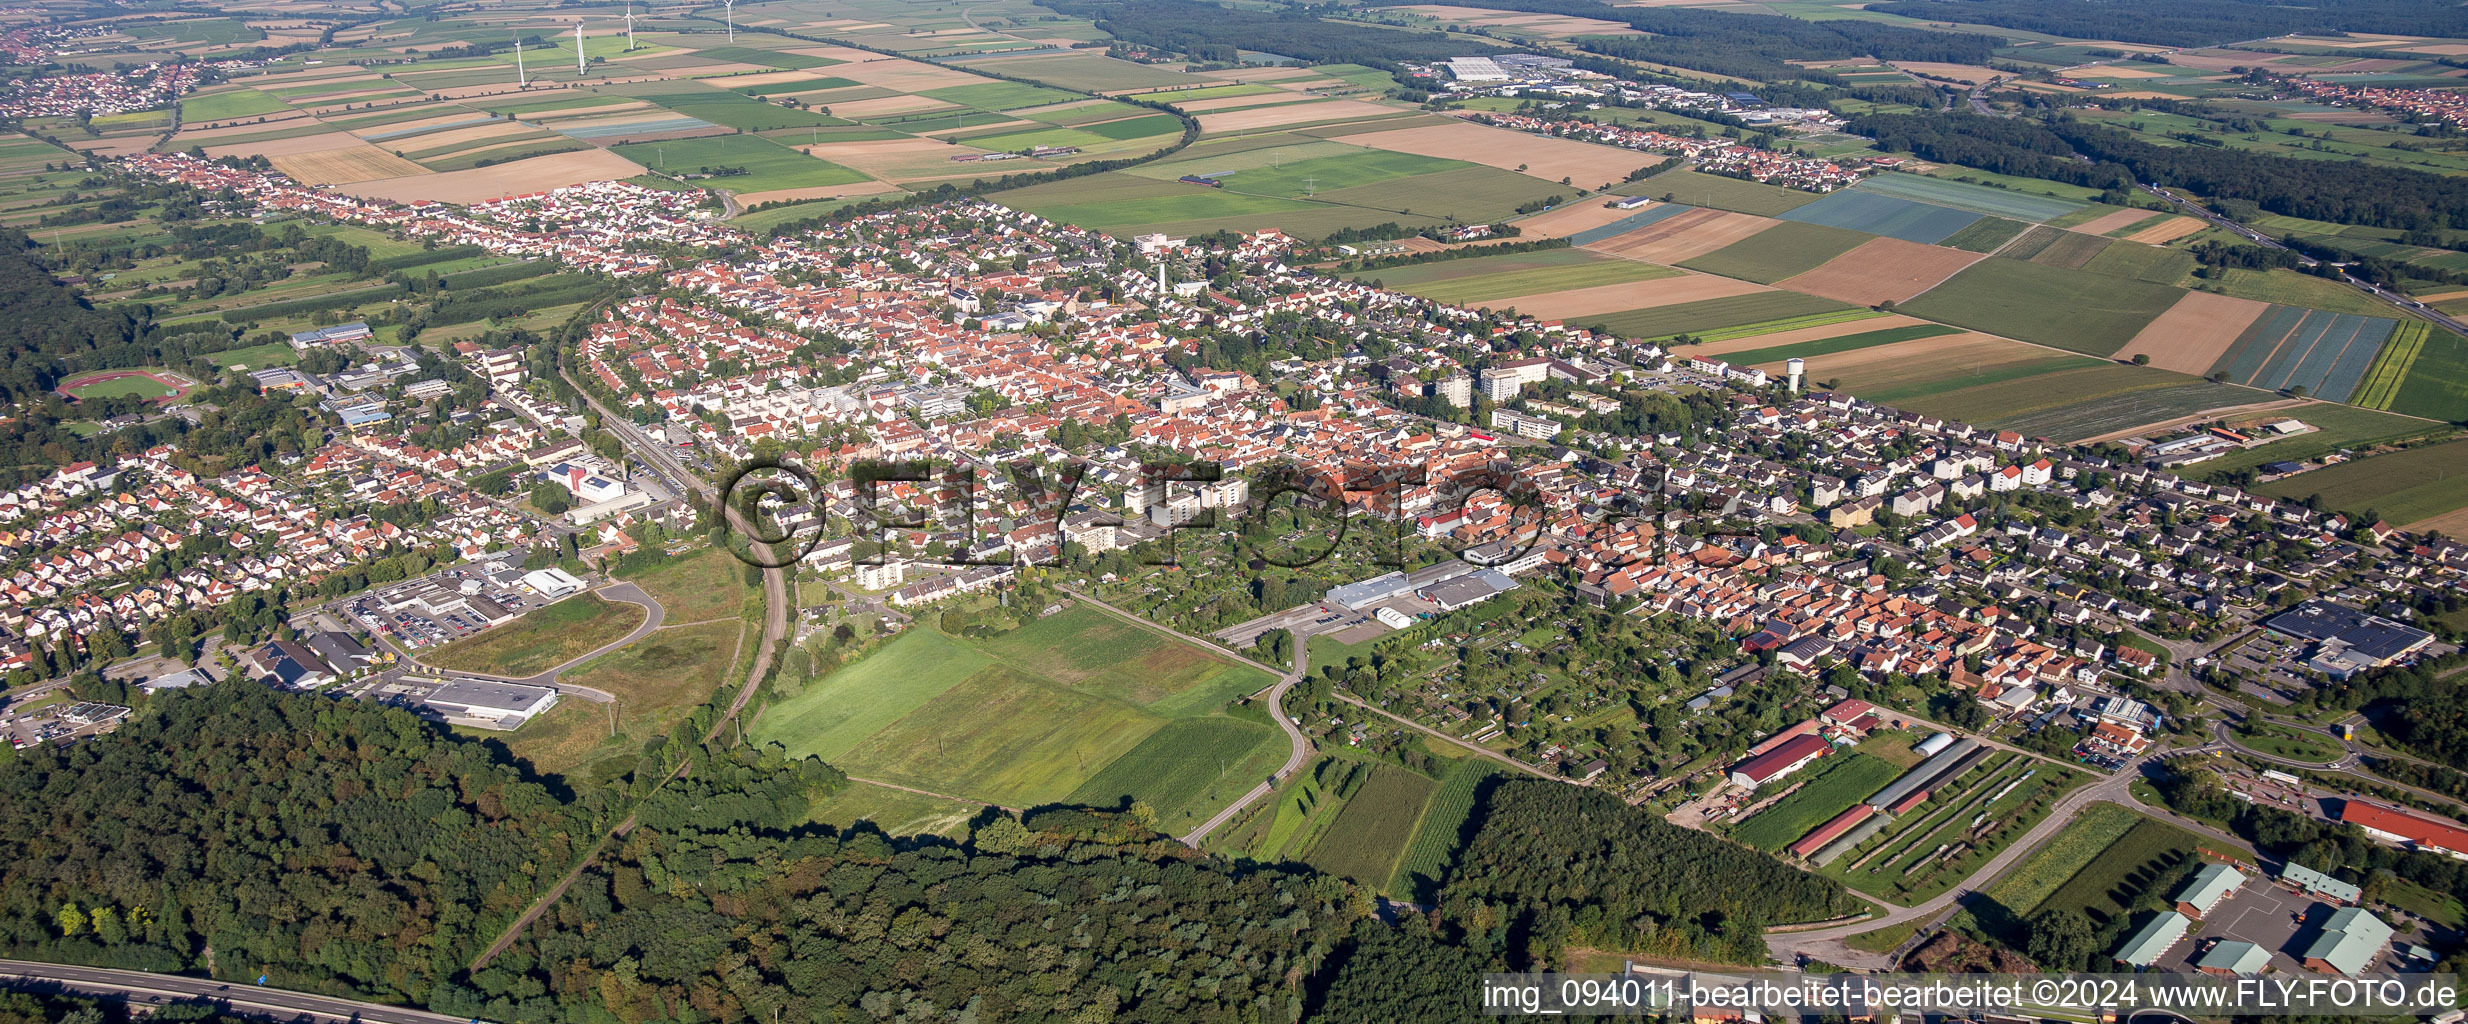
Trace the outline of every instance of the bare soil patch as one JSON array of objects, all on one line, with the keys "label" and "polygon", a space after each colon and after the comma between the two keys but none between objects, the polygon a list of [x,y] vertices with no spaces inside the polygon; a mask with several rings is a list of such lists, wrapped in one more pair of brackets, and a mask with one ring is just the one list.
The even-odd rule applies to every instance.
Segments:
[{"label": "bare soil patch", "polygon": [[1577,187],[1587,188],[1624,179],[1629,173],[1660,159],[1651,154],[1563,139],[1555,139],[1461,121],[1457,123],[1376,132],[1347,136],[1347,143],[1386,150],[1469,161],[1524,173],[1531,177],[1555,183],[1566,177]]},{"label": "bare soil patch", "polygon": [[1609,207],[1608,201],[1589,198],[1571,203],[1547,212],[1514,222],[1523,232],[1522,237],[1537,237],[1550,238],[1565,237],[1608,224],[1650,209],[1622,210]]},{"label": "bare soil patch", "polygon": [[1872,305],[1889,300],[1901,303],[1931,288],[1985,256],[1981,254],[1879,236],[1813,269],[1778,282],[1778,287],[1860,305]]},{"label": "bare soil patch", "polygon": [[355,146],[330,149],[315,152],[268,157],[276,168],[299,182],[311,185],[331,185],[413,175],[427,175],[427,169],[418,164],[363,142]]},{"label": "bare soil patch", "polygon": [[2122,237],[2125,241],[2156,245],[2163,245],[2168,242],[2200,232],[2208,226],[2204,221],[2189,217],[2177,217]]},{"label": "bare soil patch", "polygon": [[365,181],[338,186],[336,190],[353,195],[407,202],[424,199],[467,204],[590,181],[620,179],[642,173],[643,167],[604,149],[592,149],[530,158],[484,168]]},{"label": "bare soil patch", "polygon": [[1701,208],[1669,217],[1640,229],[1581,247],[1600,253],[1653,263],[1673,264],[1720,249],[1765,230],[1776,223],[1770,219],[1747,214]]},{"label": "bare soil patch", "polygon": [[2065,229],[2085,234],[2104,235],[2110,231],[2119,229],[2152,217],[2152,211],[2128,209],[2115,211]]},{"label": "bare soil patch", "polygon": [[357,137],[346,132],[337,131],[313,135],[224,146],[207,146],[206,151],[208,157],[261,155],[271,158],[369,145]]},{"label": "bare soil patch", "polygon": [[2192,290],[2115,352],[2117,358],[2129,359],[2136,354],[2149,354],[2152,366],[2195,375],[2204,375],[2246,329],[2271,308],[2269,303]]}]

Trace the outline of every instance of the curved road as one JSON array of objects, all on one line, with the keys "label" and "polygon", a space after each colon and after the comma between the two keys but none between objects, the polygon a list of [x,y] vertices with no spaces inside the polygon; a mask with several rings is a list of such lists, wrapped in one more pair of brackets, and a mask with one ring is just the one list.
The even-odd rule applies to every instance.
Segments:
[{"label": "curved road", "polygon": [[[1272,792],[1277,785],[1307,764],[1314,749],[1309,739],[1282,708],[1285,695],[1307,670],[1307,635],[1295,635],[1293,668],[1279,674],[1278,681],[1254,697],[1265,695],[1268,713],[1290,740],[1289,758],[1270,780],[1258,784],[1224,809],[1180,838],[1184,843],[1196,847],[1203,839],[1248,806]],[[1066,592],[1116,616],[1198,646],[1234,660],[1274,673],[1278,670],[1207,639],[1188,635],[1111,605],[1087,593],[1066,587]]]},{"label": "curved road", "polygon": [[0,977],[17,983],[15,987],[49,987],[65,993],[108,998],[125,998],[134,1006],[200,1000],[220,1005],[235,1013],[295,1020],[367,1022],[371,1024],[465,1024],[470,1018],[305,993],[183,976],[0,959]]},{"label": "curved road", "polygon": [[558,678],[561,673],[596,658],[634,643],[662,627],[665,619],[665,608],[633,582],[617,582],[592,592],[606,599],[642,607],[647,612],[644,621],[623,637],[544,671],[527,677],[510,677],[485,673],[441,668],[413,658],[407,659],[410,663],[430,671],[460,676],[539,686],[557,686],[562,693],[570,693],[601,703],[614,701],[613,695],[590,687],[558,685]]}]

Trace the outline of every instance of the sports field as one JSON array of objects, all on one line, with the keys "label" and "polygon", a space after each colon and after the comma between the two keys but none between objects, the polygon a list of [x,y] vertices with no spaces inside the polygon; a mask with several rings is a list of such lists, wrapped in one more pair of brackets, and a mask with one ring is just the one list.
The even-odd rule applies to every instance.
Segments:
[{"label": "sports field", "polygon": [[1983,259],[1904,305],[1908,313],[1995,334],[2100,356],[2112,353],[2180,299],[2182,292],[2174,288],[2005,259]]},{"label": "sports field", "polygon": [[1753,235],[1719,249],[1683,261],[1681,265],[1694,270],[1769,284],[1813,269],[1869,240],[1870,236],[1859,232],[1781,219]]},{"label": "sports field", "polygon": [[1836,192],[1815,202],[1781,214],[1781,219],[1830,226],[1926,244],[1936,244],[1979,220],[1982,214],[1856,189]]},{"label": "sports field", "polygon": [[2354,392],[2398,322],[2387,318],[2325,312],[2281,305],[2255,320],[2208,370],[2226,375],[2229,380],[2271,390],[2305,389],[2311,395],[2333,401],[2344,401]]},{"label": "sports field", "polygon": [[926,628],[914,628],[863,660],[842,668],[767,711],[752,729],[758,740],[781,742],[794,755],[815,754],[860,777],[1017,808],[1077,798],[1111,802],[1125,795],[1152,803],[1170,830],[1187,810],[1227,789],[1226,799],[1258,782],[1261,756],[1283,757],[1282,737],[1268,724],[1215,713],[1226,701],[1267,685],[1269,676],[1084,605],[987,640],[964,640]]},{"label": "sports field", "polygon": [[164,400],[180,394],[185,387],[164,376],[169,371],[127,370],[78,375],[60,383],[56,390],[72,399],[124,397],[137,397]]}]

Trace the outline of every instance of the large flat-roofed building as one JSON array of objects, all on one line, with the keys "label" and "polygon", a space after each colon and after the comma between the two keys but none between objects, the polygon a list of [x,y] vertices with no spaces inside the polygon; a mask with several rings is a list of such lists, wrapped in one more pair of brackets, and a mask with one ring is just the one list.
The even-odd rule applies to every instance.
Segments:
[{"label": "large flat-roofed building", "polygon": [[455,679],[441,686],[423,701],[424,706],[452,723],[506,731],[517,729],[526,721],[550,709],[558,700],[558,691],[549,687],[476,679]]},{"label": "large flat-roofed building", "polygon": [[1373,578],[1332,588],[1326,594],[1326,601],[1343,607],[1350,611],[1356,611],[1373,604],[1411,593],[1414,587],[1404,573],[1393,571]]},{"label": "large flat-roofed building", "polygon": [[1497,568],[1486,568],[1471,573],[1455,576],[1426,586],[1419,592],[1419,596],[1435,605],[1443,612],[1452,611],[1486,600],[1498,594],[1519,587],[1518,583]]},{"label": "large flat-roofed building", "polygon": [[554,566],[528,572],[522,578],[523,583],[547,600],[553,601],[584,589],[585,585],[583,581]]},{"label": "large flat-roofed building", "polygon": [[2328,645],[2336,643],[2339,655],[2367,667],[2385,666],[2424,649],[2435,639],[2429,632],[2330,601],[2315,599],[2265,621],[2266,628],[2296,638]]},{"label": "large flat-roofed building", "polygon": [[2407,813],[2349,798],[2343,803],[2339,815],[2340,821],[2358,825],[2375,839],[2468,860],[2468,831],[2453,823]]}]

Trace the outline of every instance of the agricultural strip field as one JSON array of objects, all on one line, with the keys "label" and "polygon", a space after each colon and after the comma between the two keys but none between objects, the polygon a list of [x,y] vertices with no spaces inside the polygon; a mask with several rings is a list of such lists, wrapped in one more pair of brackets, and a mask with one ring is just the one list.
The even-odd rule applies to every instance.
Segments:
[{"label": "agricultural strip field", "polygon": [[2141,815],[2119,804],[2096,802],[2085,807],[2053,837],[1987,890],[1987,895],[2006,908],[2017,921],[2028,916],[2076,874],[2083,870],[2144,819]]},{"label": "agricultural strip field", "polygon": [[1501,777],[1504,771],[1489,759],[1469,756],[1448,767],[1439,786],[1428,801],[1387,888],[1397,898],[1426,903],[1433,899],[1456,852],[1470,835],[1473,815],[1488,782]]},{"label": "agricultural strip field", "polygon": [[1419,293],[1418,288],[1446,282],[1461,282],[1469,279],[1523,276],[1546,270],[1586,268],[1606,262],[1616,262],[1599,255],[1576,249],[1546,249],[1527,252],[1453,259],[1356,272],[1350,275],[1354,280],[1379,282],[1388,289]]},{"label": "agricultural strip field", "polygon": [[2397,322],[2392,319],[2326,312],[2282,305],[2254,321],[2218,358],[2207,372],[2225,374],[2228,380],[2276,391],[2300,387],[2320,398],[2345,401],[2361,381]]},{"label": "agricultural strip field", "polygon": [[1647,339],[1823,313],[1844,308],[1832,300],[1780,291],[1762,292],[1621,312],[1586,318],[1586,324],[1624,338]]},{"label": "agricultural strip field", "polygon": [[1580,200],[1517,222],[1517,226],[1524,234],[1542,237],[1567,237],[1572,245],[1581,246],[1643,227],[1694,208],[1681,204],[1655,204],[1639,211],[1624,211],[1611,208],[1609,204]]},{"label": "agricultural strip field", "polygon": [[989,59],[982,63],[970,62],[969,67],[981,67],[1007,75],[1043,82],[1065,88],[1096,92],[1113,92],[1151,88],[1169,88],[1191,81],[1191,76],[1181,72],[1109,58],[1098,54],[1071,54]]},{"label": "agricultural strip field", "polygon": [[2226,384],[2216,384],[2151,369],[2109,364],[2057,370],[2002,382],[1949,391],[1922,399],[1904,399],[1904,407],[1977,424],[2015,430],[2030,436],[2069,441],[2109,434],[2173,418],[2271,400],[2270,396]]},{"label": "agricultural strip field", "polygon": [[2269,304],[2207,292],[2191,291],[2114,352],[2115,358],[2128,359],[2138,355],[2149,356],[2150,366],[2195,375],[2207,375],[2227,350],[2260,318],[2275,308]]},{"label": "agricultural strip field", "polygon": [[1855,186],[1856,191],[1894,197],[1967,211],[1983,215],[2036,223],[2050,221],[2083,208],[2085,203],[1944,179],[1901,173],[1888,173],[1871,177]]},{"label": "agricultural strip field", "polygon": [[[1544,292],[1576,291],[1596,287],[1680,276],[1680,272],[1651,264],[1594,256],[1591,261],[1465,277],[1457,277],[1399,289],[1439,302],[1460,305]],[[1577,254],[1581,250],[1562,250]]]},{"label": "agricultural strip field", "polygon": [[1979,254],[1880,236],[1809,271],[1776,282],[1780,287],[1860,305],[1902,302],[1929,290],[1981,258]]},{"label": "agricultural strip field", "polygon": [[2283,478],[2254,488],[2260,493],[2289,498],[2319,497],[2326,506],[2352,512],[2375,511],[2381,519],[2403,527],[2468,507],[2468,440],[2431,444],[2348,462]]},{"label": "agricultural strip field", "polygon": [[[1644,280],[1507,297],[1483,304],[1495,308],[1514,308],[1523,313],[1549,320],[1562,320],[1593,315],[1707,301],[1770,291],[1754,283],[1702,274],[1676,273]],[[1635,266],[1657,267],[1640,263]]]},{"label": "agricultural strip field", "polygon": [[1731,358],[1737,354],[1827,340],[1850,335],[1917,326],[1942,327],[1903,316],[1860,310],[1862,317],[1827,316],[1805,322],[1791,321],[1779,326],[1752,325],[1747,328],[1722,331],[1718,339],[1713,332],[1700,336],[1699,342],[1677,354],[1688,356],[1704,355]]},{"label": "agricultural strip field", "polygon": [[1838,256],[1853,251],[1872,237],[1853,231],[1785,220],[1773,222],[1764,230],[1722,248],[1682,261],[1683,266],[1704,272],[1769,284],[1812,270]]},{"label": "agricultural strip field", "polygon": [[[1594,188],[1623,181],[1628,174],[1659,161],[1655,156],[1620,148],[1521,133],[1460,121],[1349,136],[1350,144],[1428,156],[1470,160],[1498,168],[1512,170],[1555,184],[1565,177],[1577,188]],[[1314,106],[1346,105],[1381,110],[1391,109],[1358,102],[1331,101],[1278,109],[1307,110]],[[1202,120],[1245,116],[1241,113],[1209,115]]]},{"label": "agricultural strip field", "polygon": [[1757,366],[1762,364],[1779,363],[1790,358],[1806,358],[1958,333],[1959,329],[1936,324],[1920,324],[1873,330],[1820,339],[1733,351],[1724,356],[1725,360],[1737,365]]},{"label": "agricultural strip field", "polygon": [[2468,370],[2468,339],[2446,329],[2433,328],[2402,381],[2390,407],[2391,411],[2449,421],[2468,420]]},{"label": "agricultural strip field", "polygon": [[1622,194],[1656,196],[1673,202],[1768,217],[1773,217],[1819,200],[1819,194],[1683,169],[1675,169],[1620,188]]},{"label": "agricultural strip field", "polygon": [[2179,289],[2004,259],[1981,260],[1905,305],[1910,314],[1995,334],[2092,355],[2107,356],[2181,299]]},{"label": "agricultural strip field", "polygon": [[1882,899],[1915,902],[1931,898],[1958,883],[2038,822],[2062,793],[2085,780],[2079,773],[2012,754],[1992,758],[1957,781],[1939,786],[1929,798],[1871,839],[1826,865],[1820,872]]},{"label": "agricultural strip field", "polygon": [[2432,331],[2431,325],[2421,321],[2408,320],[2400,322],[2352,398],[2355,404],[2364,408],[2388,410],[2398,395],[2401,384],[2407,377]]},{"label": "agricultural strip field", "polygon": [[2039,225],[2025,232],[1997,254],[2001,258],[2011,259],[2067,269],[2080,269],[2102,251],[2114,244],[2111,240],[2093,235]]},{"label": "agricultural strip field", "polygon": [[1288,750],[1281,733],[1269,725],[1219,716],[1172,720],[1080,785],[1066,802],[1118,808],[1132,801],[1146,802],[1157,814],[1161,826],[1170,832],[1203,820],[1281,766]]},{"label": "agricultural strip field", "polygon": [[1306,857],[1306,861],[1318,869],[1370,885],[1386,885],[1417,830],[1417,823],[1440,784],[1427,776],[1390,764],[1381,763],[1371,766],[1368,779],[1359,786]]},{"label": "agricultural strip field", "polygon": [[1901,773],[1900,769],[1884,760],[1861,754],[1844,754],[1796,789],[1733,829],[1731,838],[1755,848],[1769,852],[1781,849],[1885,786]]},{"label": "agricultural strip field", "polygon": [[2155,819],[2137,815],[2131,828],[2103,849],[2039,903],[2035,910],[2053,908],[2082,912],[2099,932],[2120,932],[2147,894],[2164,894],[2196,861],[2199,839],[2194,834]]},{"label": "agricultural strip field", "polygon": [[1962,230],[1981,218],[1981,214],[1853,189],[1840,191],[1781,215],[1782,219],[1831,226],[1932,245]]},{"label": "agricultural strip field", "polygon": [[1676,215],[1658,219],[1636,229],[1585,243],[1583,248],[1608,255],[1654,263],[1675,264],[1730,246],[1772,226],[1775,222],[1764,218],[1706,208],[1692,208]]},{"label": "agricultural strip field", "polygon": [[2025,223],[1996,217],[1983,218],[1943,239],[1937,244],[1967,252],[1984,253],[1995,252],[2033,226]]}]

